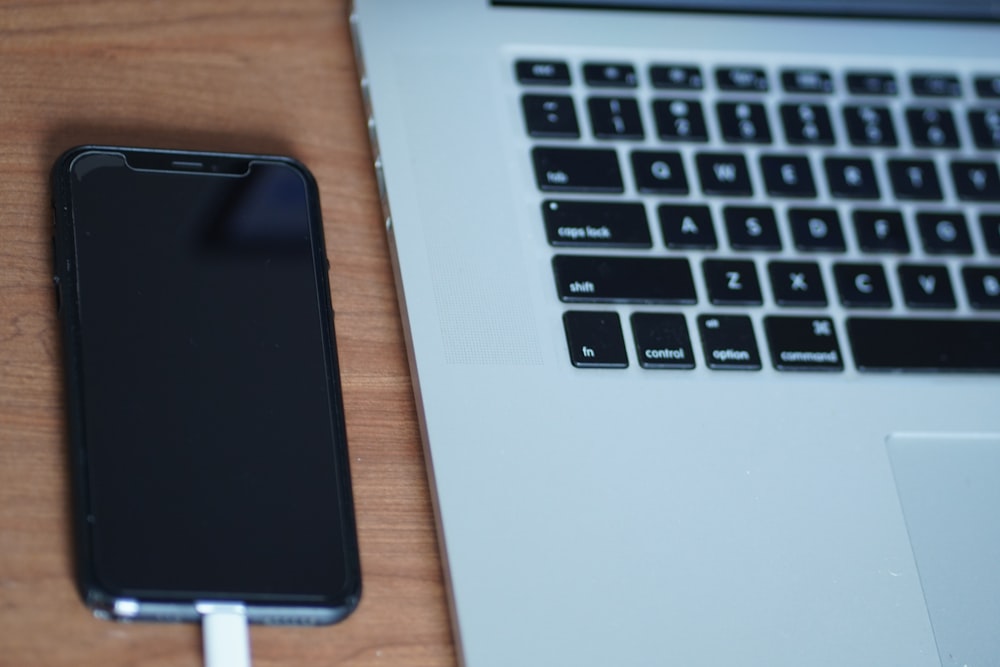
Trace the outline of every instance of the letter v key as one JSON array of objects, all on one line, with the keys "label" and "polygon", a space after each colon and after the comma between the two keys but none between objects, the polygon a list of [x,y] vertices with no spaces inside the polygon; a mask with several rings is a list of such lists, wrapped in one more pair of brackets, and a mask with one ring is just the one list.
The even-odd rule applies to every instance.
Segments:
[{"label": "letter v key", "polygon": [[902,264],[897,267],[905,301],[908,306],[916,308],[945,308],[952,309],[956,307],[955,297],[952,289],[947,267],[936,265],[920,265]]},{"label": "letter v key", "polygon": [[920,274],[917,279],[920,286],[927,295],[932,295],[936,289],[936,276],[925,274]]}]

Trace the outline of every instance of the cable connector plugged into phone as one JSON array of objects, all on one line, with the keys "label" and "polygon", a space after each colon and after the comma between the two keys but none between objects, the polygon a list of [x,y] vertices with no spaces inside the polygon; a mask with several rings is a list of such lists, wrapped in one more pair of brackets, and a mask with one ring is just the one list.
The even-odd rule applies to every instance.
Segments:
[{"label": "cable connector plugged into phone", "polygon": [[204,667],[251,667],[250,647],[248,621],[244,605],[238,603],[222,602],[198,602],[195,606],[202,619]]}]

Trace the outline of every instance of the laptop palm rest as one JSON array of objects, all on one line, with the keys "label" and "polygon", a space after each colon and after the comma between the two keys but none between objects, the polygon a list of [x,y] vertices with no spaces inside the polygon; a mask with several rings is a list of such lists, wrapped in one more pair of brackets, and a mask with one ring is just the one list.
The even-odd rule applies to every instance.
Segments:
[{"label": "laptop palm rest", "polygon": [[893,435],[887,441],[887,447],[941,662],[944,667],[1000,667],[1000,492],[1000,435],[968,436],[940,435]]}]

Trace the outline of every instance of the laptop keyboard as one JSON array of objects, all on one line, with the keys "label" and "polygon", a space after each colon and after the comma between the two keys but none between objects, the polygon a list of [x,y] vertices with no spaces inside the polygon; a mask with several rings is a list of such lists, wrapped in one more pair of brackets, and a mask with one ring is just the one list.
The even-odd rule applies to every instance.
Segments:
[{"label": "laptop keyboard", "polygon": [[758,370],[767,366],[783,371],[893,371],[1000,372],[1000,73],[903,72],[876,67],[835,71],[815,67],[699,66],[682,63],[578,62],[525,58],[513,62],[546,238],[553,249],[552,268],[572,365],[582,368],[625,368],[632,360],[647,369]]}]

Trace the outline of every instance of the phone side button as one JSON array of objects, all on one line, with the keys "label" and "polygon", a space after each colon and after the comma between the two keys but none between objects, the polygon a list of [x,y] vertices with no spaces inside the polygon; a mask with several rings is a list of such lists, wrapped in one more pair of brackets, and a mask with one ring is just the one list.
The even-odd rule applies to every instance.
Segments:
[{"label": "phone side button", "polygon": [[[61,313],[61,282],[59,274],[54,274],[52,278],[54,287],[56,312]],[[55,237],[51,237],[52,249],[52,265],[55,270],[58,270],[58,257]]]}]

